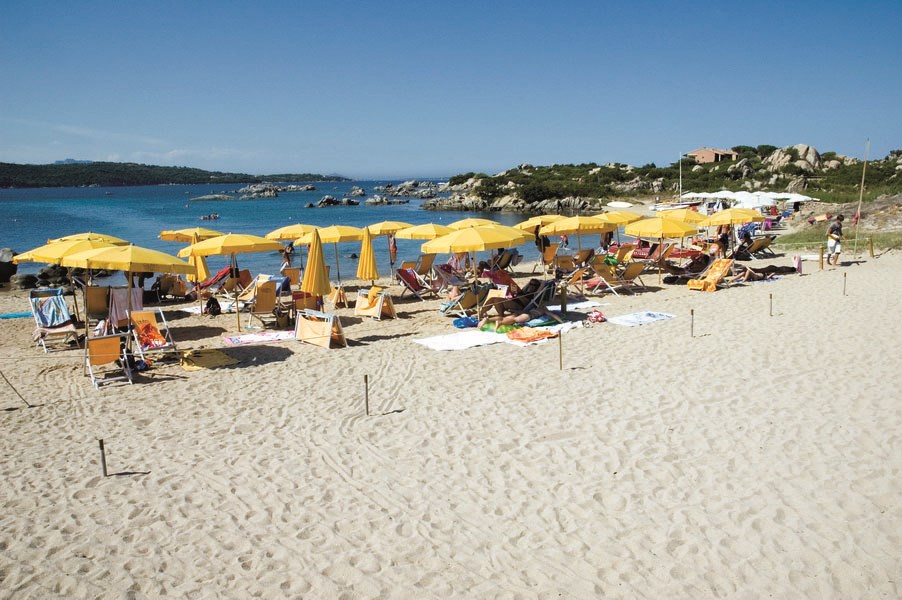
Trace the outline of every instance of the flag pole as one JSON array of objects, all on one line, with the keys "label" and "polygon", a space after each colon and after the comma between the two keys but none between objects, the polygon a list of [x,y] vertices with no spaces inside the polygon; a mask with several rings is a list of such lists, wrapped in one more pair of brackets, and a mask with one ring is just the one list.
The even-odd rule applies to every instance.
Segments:
[{"label": "flag pole", "polygon": [[859,201],[855,217],[855,238],[853,244],[853,257],[857,260],[858,257],[857,252],[858,230],[860,218],[860,214],[863,196],[867,163],[868,163],[870,142],[868,137],[866,145],[865,161],[864,162],[860,188]]}]

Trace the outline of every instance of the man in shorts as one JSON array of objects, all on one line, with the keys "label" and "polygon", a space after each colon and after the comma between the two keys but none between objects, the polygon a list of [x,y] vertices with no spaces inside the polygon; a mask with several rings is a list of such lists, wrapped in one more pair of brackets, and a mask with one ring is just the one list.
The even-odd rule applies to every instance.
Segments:
[{"label": "man in shorts", "polygon": [[827,234],[828,238],[827,243],[827,265],[838,266],[838,262],[841,251],[841,242],[843,237],[842,226],[844,219],[843,215],[838,215],[833,223],[829,227]]}]

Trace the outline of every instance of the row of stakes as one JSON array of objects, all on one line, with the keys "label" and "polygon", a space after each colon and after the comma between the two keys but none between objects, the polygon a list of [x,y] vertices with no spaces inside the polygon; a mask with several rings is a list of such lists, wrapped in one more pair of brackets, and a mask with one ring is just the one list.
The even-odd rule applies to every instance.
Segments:
[{"label": "row of stakes", "polygon": [[[101,458],[101,464],[103,476],[108,478],[108,472],[105,448],[103,439],[98,439]],[[364,393],[365,415],[370,417],[369,396],[369,379],[368,374],[364,374]],[[559,345],[559,370],[563,370],[563,352],[562,335],[558,335]],[[690,310],[690,334],[694,339],[694,308]],[[773,317],[773,294],[769,292],[769,316]],[[846,296],[847,273],[843,273],[843,296]],[[566,296],[563,301],[566,302]]]}]

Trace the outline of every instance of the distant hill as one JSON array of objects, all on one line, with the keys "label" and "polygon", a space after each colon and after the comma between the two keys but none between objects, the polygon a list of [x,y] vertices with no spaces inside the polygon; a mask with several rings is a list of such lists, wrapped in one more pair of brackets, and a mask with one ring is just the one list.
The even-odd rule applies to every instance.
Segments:
[{"label": "distant hill", "polygon": [[145,165],[133,163],[67,161],[60,164],[34,165],[6,163],[0,163],[0,187],[15,188],[50,187],[109,186],[156,185],[167,184],[245,183],[260,183],[266,181],[292,182],[329,181],[348,181],[343,177],[307,173],[260,176],[238,173],[212,172],[194,168]]},{"label": "distant hill", "polygon": [[[456,197],[442,202],[440,208],[453,208],[459,203],[471,209],[504,210],[519,210],[551,200],[580,199],[579,206],[600,205],[602,199],[623,197],[672,199],[678,195],[682,173],[682,191],[756,190],[801,192],[830,202],[849,202],[857,199],[863,164],[859,160],[829,152],[820,153],[811,146],[800,144],[783,148],[772,146],[735,146],[736,159],[698,165],[690,158],[661,167],[652,163],[637,167],[620,163],[536,166],[524,164],[495,175],[472,172],[454,176],[449,181],[449,187]],[[865,186],[865,200],[882,195],[902,193],[902,151],[896,149],[884,158],[868,162]]]}]

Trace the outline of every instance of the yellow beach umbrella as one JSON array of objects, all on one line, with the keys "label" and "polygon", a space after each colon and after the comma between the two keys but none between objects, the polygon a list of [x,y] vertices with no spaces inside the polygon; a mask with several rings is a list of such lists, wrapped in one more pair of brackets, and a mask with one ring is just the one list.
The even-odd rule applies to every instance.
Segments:
[{"label": "yellow beach umbrella", "polygon": [[[354,227],[341,225],[333,225],[326,227],[318,228],[315,230],[322,243],[332,243],[335,249],[336,271],[336,276],[341,287],[341,281],[338,249],[337,245],[341,242],[360,241],[363,236],[363,229]],[[299,237],[295,242],[302,244],[310,244],[312,241],[312,232]]]},{"label": "yellow beach umbrella", "polygon": [[379,275],[377,267],[373,248],[372,237],[368,228],[363,228],[364,233],[362,238],[357,273],[357,278],[361,280],[368,280],[373,284],[379,277]]},{"label": "yellow beach umbrella", "polygon": [[680,208],[676,209],[668,210],[662,212],[662,216],[669,219],[686,223],[697,224],[705,219],[705,215],[700,214],[699,212],[688,208]]},{"label": "yellow beach umbrella", "polygon": [[282,227],[270,232],[265,235],[266,239],[286,241],[295,240],[317,228],[315,226],[311,225],[297,223]]},{"label": "yellow beach umbrella", "polygon": [[17,255],[12,260],[13,263],[27,262],[37,262],[58,264],[63,257],[73,254],[88,250],[101,248],[114,247],[114,244],[97,239],[86,239],[82,240],[73,240],[50,243]]},{"label": "yellow beach umbrella", "polygon": [[455,230],[466,228],[489,225],[501,225],[497,221],[481,218],[470,217],[453,222],[447,226]]},{"label": "yellow beach umbrella", "polygon": [[622,226],[642,219],[643,215],[628,211],[609,211],[595,216],[603,221],[610,223],[617,226]]},{"label": "yellow beach umbrella", "polygon": [[533,232],[536,227],[539,227],[562,220],[567,217],[561,215],[548,214],[544,215],[540,215],[534,216],[513,226],[516,228]]},{"label": "yellow beach umbrella", "polygon": [[449,253],[454,254],[467,252],[474,253],[473,265],[475,265],[475,252],[503,248],[511,248],[521,244],[530,239],[529,235],[512,228],[503,228],[496,226],[477,226],[457,230],[422,244],[421,249],[423,253]]},{"label": "yellow beach umbrella", "polygon": [[725,209],[709,216],[698,224],[703,227],[726,225],[733,225],[751,222],[762,222],[766,218],[758,211],[753,209],[735,208]]},{"label": "yellow beach umbrella", "polygon": [[373,236],[378,236],[395,234],[401,230],[412,227],[412,225],[408,223],[397,221],[384,221],[367,226],[367,228]]},{"label": "yellow beach umbrella", "polygon": [[400,230],[396,232],[396,237],[402,239],[420,239],[431,240],[455,231],[451,228],[444,225],[432,223],[427,223]]},{"label": "yellow beach umbrella", "polygon": [[576,234],[578,238],[578,249],[581,249],[581,234],[588,234],[602,233],[612,231],[618,227],[610,223],[604,221],[595,216],[576,215],[549,224],[542,227],[539,232],[543,235],[569,235]]},{"label": "yellow beach umbrella", "polygon": [[[236,266],[236,255],[243,253],[277,251],[282,249],[282,245],[277,241],[267,239],[260,236],[248,234],[238,234],[231,233],[200,241],[180,250],[178,254],[181,257],[223,255],[229,255],[232,266]],[[238,332],[241,328],[240,321],[240,310],[236,299],[235,308]]]},{"label": "yellow beach umbrella", "polygon": [[624,230],[627,235],[638,238],[672,239],[685,237],[697,233],[697,229],[694,225],[674,220],[662,216],[658,216],[641,220],[626,226]]},{"label": "yellow beach umbrella", "polygon": [[77,240],[93,240],[104,241],[114,245],[129,245],[128,241],[112,236],[94,232],[85,232],[81,233],[68,235],[54,239],[48,239],[48,243]]},{"label": "yellow beach umbrella", "polygon": [[187,242],[192,243],[223,235],[225,233],[199,227],[190,228],[175,230],[168,230],[160,231],[159,235],[159,239],[166,241]]},{"label": "yellow beach umbrella", "polygon": [[320,298],[329,294],[331,290],[331,286],[323,254],[322,243],[316,230],[310,233],[310,247],[307,264],[300,286],[301,290],[309,294]]}]

